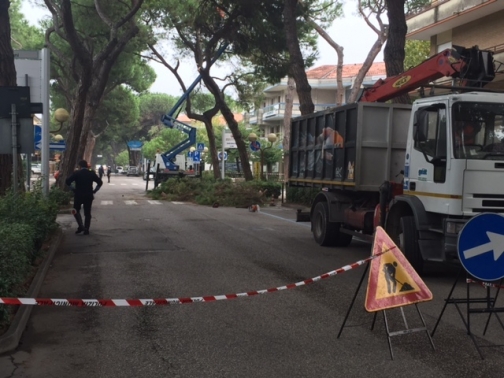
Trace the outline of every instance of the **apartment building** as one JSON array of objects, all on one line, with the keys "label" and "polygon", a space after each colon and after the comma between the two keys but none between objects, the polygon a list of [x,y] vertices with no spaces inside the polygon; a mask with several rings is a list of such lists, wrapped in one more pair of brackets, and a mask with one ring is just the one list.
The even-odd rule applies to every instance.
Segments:
[{"label": "apartment building", "polygon": [[[264,90],[265,99],[262,107],[246,115],[246,121],[252,125],[256,125],[260,128],[262,136],[268,135],[270,133],[275,133],[280,141],[283,137],[283,122],[285,111],[285,100],[287,89],[287,78],[285,78],[279,83],[273,84]],[[306,71],[309,83],[312,89],[312,99],[315,105],[315,112],[330,107],[334,107],[336,103],[337,88],[336,75],[336,65],[324,65]],[[345,88],[344,101],[348,97],[357,75],[363,64],[347,64],[343,66],[343,84]],[[385,63],[379,62],[372,65],[363,82],[364,87],[373,85],[378,79],[386,77]],[[293,117],[300,115],[298,98],[296,92],[294,96]]]},{"label": "apartment building", "polygon": [[491,50],[494,54],[494,60],[501,63],[496,64],[497,75],[495,79],[487,88],[496,89],[504,89],[504,21],[504,0],[433,0],[429,5],[416,11],[407,17],[408,32],[407,39],[430,41],[432,55],[454,45],[469,47],[477,46],[483,50]]}]

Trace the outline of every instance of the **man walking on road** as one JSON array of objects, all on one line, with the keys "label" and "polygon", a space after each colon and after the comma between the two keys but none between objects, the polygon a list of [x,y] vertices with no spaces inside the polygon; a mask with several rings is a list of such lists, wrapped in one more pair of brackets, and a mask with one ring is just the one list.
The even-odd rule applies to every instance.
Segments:
[{"label": "man walking on road", "polygon": [[107,169],[107,173],[106,176],[107,174],[108,183],[110,183],[111,169],[111,168],[109,165]]},{"label": "man walking on road", "polygon": [[[76,235],[84,231],[84,235],[89,235],[89,231],[91,220],[91,209],[94,198],[94,194],[98,191],[103,184],[102,180],[96,174],[93,170],[89,170],[87,162],[85,160],[81,160],[78,165],[79,165],[80,169],[76,171],[69,177],[65,181],[66,185],[70,187],[74,193],[74,208],[73,213],[78,225]],[[83,226],[82,218],[80,212],[81,206],[83,206],[84,210],[85,221]],[[93,183],[94,181],[97,185],[93,191]],[[75,181],[75,189],[71,186]]]},{"label": "man walking on road", "polygon": [[98,172],[100,180],[101,180],[104,174],[104,170],[103,165],[100,165],[99,170],[98,168]]}]

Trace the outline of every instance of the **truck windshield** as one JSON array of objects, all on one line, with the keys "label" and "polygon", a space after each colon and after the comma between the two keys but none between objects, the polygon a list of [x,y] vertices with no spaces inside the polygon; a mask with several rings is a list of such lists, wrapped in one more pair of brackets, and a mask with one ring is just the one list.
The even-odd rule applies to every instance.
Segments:
[{"label": "truck windshield", "polygon": [[454,157],[458,159],[504,160],[504,104],[494,103],[466,102],[458,102],[454,104],[452,116],[453,124],[452,131],[453,135]]}]

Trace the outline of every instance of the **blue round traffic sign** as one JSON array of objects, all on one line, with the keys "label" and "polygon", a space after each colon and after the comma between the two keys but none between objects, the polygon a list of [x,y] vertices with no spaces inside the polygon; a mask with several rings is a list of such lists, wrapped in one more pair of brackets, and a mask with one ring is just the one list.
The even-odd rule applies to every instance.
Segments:
[{"label": "blue round traffic sign", "polygon": [[253,151],[259,151],[261,147],[261,145],[259,141],[255,141],[250,143],[250,149]]},{"label": "blue round traffic sign", "polygon": [[484,281],[495,281],[504,278],[504,216],[494,213],[484,213],[476,216],[467,222],[459,234],[457,246],[459,259],[463,267],[469,274],[478,279]]}]

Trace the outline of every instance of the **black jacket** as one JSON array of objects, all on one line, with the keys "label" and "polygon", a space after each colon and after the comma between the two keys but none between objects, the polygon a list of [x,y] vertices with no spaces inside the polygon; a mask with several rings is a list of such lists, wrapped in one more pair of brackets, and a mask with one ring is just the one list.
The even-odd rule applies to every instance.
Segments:
[{"label": "black jacket", "polygon": [[[97,175],[95,172],[86,168],[83,168],[79,170],[74,172],[71,176],[67,178],[65,182],[67,186],[71,186],[72,183],[75,182],[75,188],[74,192],[76,198],[93,198],[93,193],[99,190],[103,183],[101,179]],[[96,187],[93,191],[93,182],[97,183]]]}]

